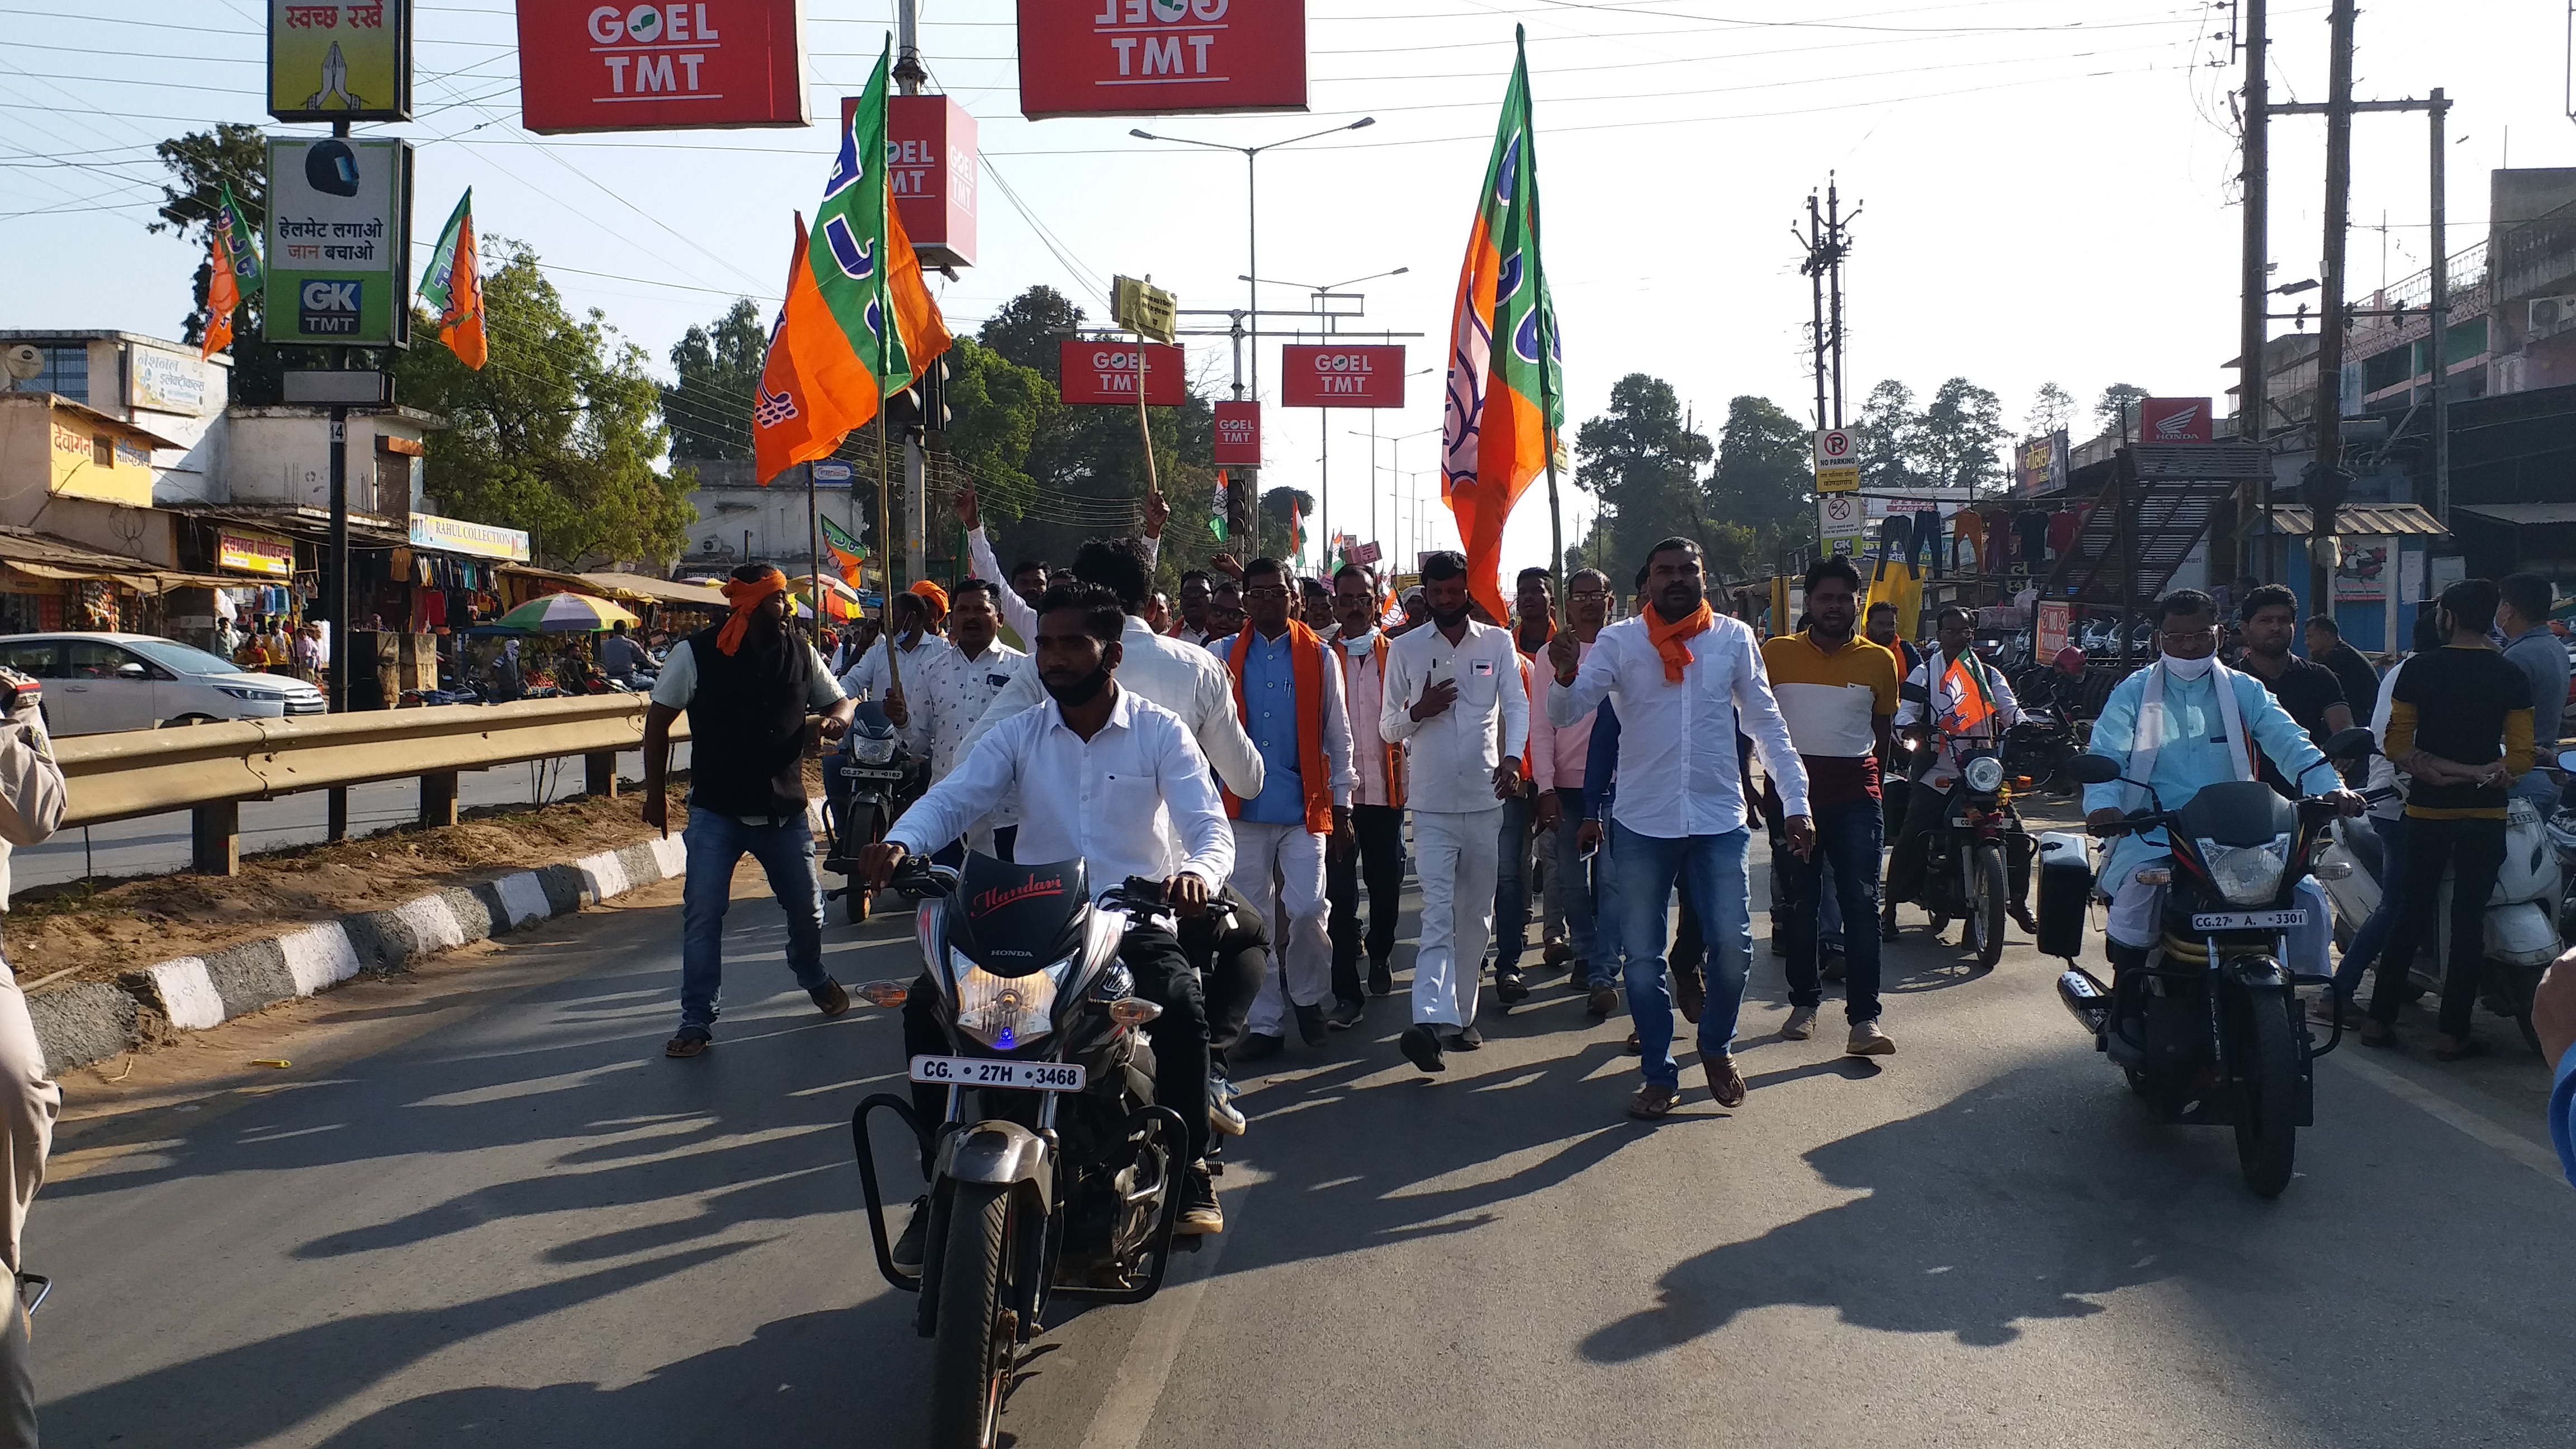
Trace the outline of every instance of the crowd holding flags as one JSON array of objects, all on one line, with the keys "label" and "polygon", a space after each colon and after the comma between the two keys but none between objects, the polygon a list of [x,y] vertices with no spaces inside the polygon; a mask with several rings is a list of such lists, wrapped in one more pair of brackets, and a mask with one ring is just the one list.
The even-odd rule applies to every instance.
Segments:
[{"label": "crowd holding flags", "polygon": [[1526,55],[1516,27],[1516,58],[1462,266],[1450,332],[1452,342],[1444,398],[1442,491],[1464,544],[1472,596],[1495,619],[1510,617],[1499,580],[1503,530],[1512,507],[1533,477],[1555,466],[1563,420],[1560,338],[1541,263],[1538,191]]},{"label": "crowd holding flags", "polygon": [[482,294],[472,216],[472,194],[469,186],[448,219],[424,275],[418,295],[432,308],[438,337],[469,369],[480,370],[488,359]]}]

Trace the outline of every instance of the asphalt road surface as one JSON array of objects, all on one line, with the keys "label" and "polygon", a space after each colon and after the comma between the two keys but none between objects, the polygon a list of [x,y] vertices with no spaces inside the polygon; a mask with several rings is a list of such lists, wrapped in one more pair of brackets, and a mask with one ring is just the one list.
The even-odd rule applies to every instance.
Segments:
[{"label": "asphalt road surface", "polygon": [[[1490,1044],[1430,1082],[1399,1059],[1400,997],[1314,1053],[1296,1046],[1248,1084],[1253,1128],[1222,1185],[1230,1226],[1150,1303],[1059,1316],[1011,1397],[1004,1425],[1023,1449],[1597,1449],[1601,1446],[2563,1446],[2576,1441],[2576,1203],[2539,1130],[2546,1074],[2528,1057],[2436,1066],[2416,1014],[2404,1054],[2340,1051],[2320,1064],[2318,1127],[2300,1135],[2300,1178],[2273,1204],[2243,1188],[2227,1131],[2156,1123],[2055,1002],[2052,965],[2019,944],[1981,975],[1914,925],[1892,951],[1886,1022],[1902,1051],[1873,1065],[1836,1057],[1839,1036],[1784,1043],[1780,963],[1758,957],[1741,1050],[1754,1092],[1736,1112],[1715,1110],[1687,1057],[1685,1110],[1651,1127],[1620,1115],[1635,1080],[1622,1017],[1594,1025],[1559,987],[1485,1026]],[[780,965],[781,923],[746,869],[728,942],[732,1006],[707,1057],[664,1060],[676,979],[676,884],[390,984],[366,983],[136,1059],[123,1083],[76,1073],[56,1171],[27,1232],[28,1265],[59,1284],[35,1327],[45,1443],[62,1446],[904,1446],[919,1442],[925,1346],[866,1255],[847,1121],[856,1099],[900,1079],[892,1012],[821,1021]],[[826,937],[843,981],[912,975],[911,945],[886,920]]]},{"label": "asphalt road surface", "polygon": [[[190,818],[184,811],[65,831],[41,846],[14,850],[9,863],[13,885],[19,889],[94,876],[116,878],[169,873],[187,868],[192,858]],[[573,756],[459,773],[459,808],[552,802],[580,793],[584,787],[583,757]],[[310,791],[244,804],[240,811],[241,851],[246,854],[322,842],[327,834],[327,791]],[[358,837],[407,825],[419,817],[418,781],[407,779],[352,787],[350,794],[350,830]],[[618,771],[628,780],[642,777],[641,751],[620,753]],[[686,742],[675,746],[674,769],[687,767]]]}]

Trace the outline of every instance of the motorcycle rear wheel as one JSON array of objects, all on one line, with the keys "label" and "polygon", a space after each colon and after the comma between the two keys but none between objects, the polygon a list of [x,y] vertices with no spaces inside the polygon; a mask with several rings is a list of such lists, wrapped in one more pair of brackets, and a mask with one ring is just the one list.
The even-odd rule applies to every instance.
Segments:
[{"label": "motorcycle rear wheel", "polygon": [[2282,999],[2267,994],[2241,998],[2236,1053],[2238,1071],[2233,1116],[2240,1167],[2248,1185],[2260,1198],[2276,1198],[2292,1180],[2295,1149],[2295,1120],[2298,1064],[2292,1023]]},{"label": "motorcycle rear wheel", "polygon": [[1016,1335],[1004,1314],[1005,1265],[1009,1262],[1010,1191],[997,1185],[958,1185],[941,1268],[939,1318],[931,1354],[928,1442],[932,1449],[994,1449],[1002,1398],[1014,1364]]},{"label": "motorcycle rear wheel", "polygon": [[1977,948],[1977,963],[1980,969],[1992,969],[1999,962],[2005,942],[2006,900],[2006,872],[2001,846],[1978,846],[1971,864],[1972,887],[1968,930]]}]

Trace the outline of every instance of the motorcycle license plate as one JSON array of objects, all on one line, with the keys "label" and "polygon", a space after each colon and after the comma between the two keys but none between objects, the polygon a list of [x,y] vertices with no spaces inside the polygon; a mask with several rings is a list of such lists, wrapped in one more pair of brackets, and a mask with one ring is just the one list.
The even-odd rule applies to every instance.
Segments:
[{"label": "motorcycle license plate", "polygon": [[2195,913],[2192,918],[2192,928],[2199,933],[2247,930],[2285,930],[2306,928],[2310,923],[2310,913],[2305,907],[2264,911]]},{"label": "motorcycle license plate", "polygon": [[1081,1091],[1086,1084],[1086,1068],[1078,1063],[996,1060],[923,1055],[910,1059],[909,1077],[912,1081],[940,1085],[1061,1092]]},{"label": "motorcycle license plate", "polygon": [[892,781],[900,781],[904,776],[904,772],[897,769],[882,769],[854,766],[846,766],[842,768],[843,778],[849,778]]}]

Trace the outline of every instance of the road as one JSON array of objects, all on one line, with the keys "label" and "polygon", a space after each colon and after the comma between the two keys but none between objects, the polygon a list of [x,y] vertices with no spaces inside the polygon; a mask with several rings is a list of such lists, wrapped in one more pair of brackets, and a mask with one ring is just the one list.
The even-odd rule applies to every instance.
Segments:
[{"label": "road", "polygon": [[[185,869],[191,861],[190,815],[176,811],[64,832],[41,846],[14,850],[9,863],[15,889],[95,877],[115,878],[159,874]],[[582,756],[567,757],[460,773],[459,808],[551,802],[582,792],[584,780]],[[327,832],[327,791],[309,791],[240,807],[241,849],[244,854],[322,842]],[[349,808],[351,834],[365,837],[418,819],[419,795],[417,781],[406,779],[352,787]],[[626,751],[618,756],[621,777],[639,779],[642,771],[640,751]],[[687,744],[674,746],[674,769],[687,767]]]},{"label": "road", "polygon": [[[1903,1050],[1874,1066],[1772,1035],[1786,1010],[1778,960],[1760,956],[1745,1021],[1749,1104],[1720,1113],[1689,1068],[1685,1110],[1651,1127],[1621,1117],[1634,1077],[1622,1019],[1588,1025],[1574,996],[1546,989],[1433,1083],[1399,1061],[1400,1000],[1315,1053],[1296,1047],[1247,1084],[1253,1127],[1223,1185],[1230,1228],[1153,1301],[1052,1322],[1005,1418],[1022,1449],[1545,1449],[1605,1446],[2562,1446],[2576,1441],[2576,1202],[2538,1131],[2545,1074],[2527,1057],[2436,1067],[2410,1017],[2411,1052],[2326,1058],[2296,1183],[2274,1204],[2242,1188],[2227,1132],[2154,1123],[2054,1001],[2053,966],[2019,945],[1982,976],[1914,927],[1892,951],[1887,1023]],[[394,984],[368,983],[138,1059],[122,1084],[78,1073],[58,1166],[28,1230],[29,1265],[59,1282],[35,1335],[47,1446],[913,1445],[921,1425],[912,1305],[866,1262],[846,1120],[857,1097],[896,1084],[901,1057],[891,1012],[817,1018],[782,970],[780,921],[745,873],[727,946],[735,1002],[706,1058],[667,1061],[678,927],[675,884]],[[911,974],[911,947],[883,920],[826,937],[844,981]]]}]

